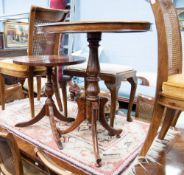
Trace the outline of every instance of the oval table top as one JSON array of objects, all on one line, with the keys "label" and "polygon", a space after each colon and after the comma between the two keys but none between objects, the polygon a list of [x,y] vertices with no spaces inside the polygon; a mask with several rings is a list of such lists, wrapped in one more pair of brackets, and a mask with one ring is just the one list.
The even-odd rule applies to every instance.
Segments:
[{"label": "oval table top", "polygon": [[43,24],[37,25],[38,31],[40,33],[46,32],[51,33],[49,32],[59,33],[63,33],[61,32],[68,33],[76,33],[95,32],[113,32],[111,33],[118,32],[144,32],[150,30],[151,23],[147,21],[77,21],[75,22],[58,22],[50,24]]},{"label": "oval table top", "polygon": [[85,58],[77,56],[71,56],[59,55],[61,56],[55,55],[39,55],[35,56],[23,56],[15,57],[13,58],[13,62],[17,64],[31,66],[51,66],[66,65],[70,65],[77,64],[85,62]]}]

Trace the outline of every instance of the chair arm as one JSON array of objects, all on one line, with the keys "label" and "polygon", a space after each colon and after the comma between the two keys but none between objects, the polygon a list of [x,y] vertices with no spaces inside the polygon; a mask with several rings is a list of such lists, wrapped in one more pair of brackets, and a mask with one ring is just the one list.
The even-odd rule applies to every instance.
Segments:
[{"label": "chair arm", "polygon": [[36,154],[43,163],[51,170],[57,174],[62,175],[72,175],[73,173],[69,171],[66,170],[58,165],[45,154],[41,149],[36,147],[34,150]]},{"label": "chair arm", "polygon": [[138,77],[136,78],[141,80],[141,84],[139,85],[149,86],[149,80],[146,78],[142,76],[136,76]]}]

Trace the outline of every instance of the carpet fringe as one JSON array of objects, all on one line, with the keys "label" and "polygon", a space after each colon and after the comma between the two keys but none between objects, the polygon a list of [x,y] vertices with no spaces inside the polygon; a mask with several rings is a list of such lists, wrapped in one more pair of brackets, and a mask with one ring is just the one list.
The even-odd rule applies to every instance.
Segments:
[{"label": "carpet fringe", "polygon": [[161,140],[157,138],[154,141],[146,156],[145,157],[139,156],[138,156],[133,164],[130,168],[127,174],[128,175],[136,175],[135,168],[135,166],[139,166],[141,167],[147,172],[146,168],[145,168],[144,164],[155,163],[159,165],[159,166],[163,166],[158,162],[156,161],[159,157],[159,152],[163,151],[164,149],[167,145],[169,141],[170,141],[180,132],[175,129],[176,128],[172,128],[174,127],[170,128],[166,136],[165,136],[164,140]]}]

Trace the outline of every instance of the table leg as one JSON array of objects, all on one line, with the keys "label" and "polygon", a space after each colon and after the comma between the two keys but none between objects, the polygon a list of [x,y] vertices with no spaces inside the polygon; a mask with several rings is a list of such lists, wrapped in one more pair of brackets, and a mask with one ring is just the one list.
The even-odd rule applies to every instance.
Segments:
[{"label": "table leg", "polygon": [[86,102],[85,98],[79,98],[78,100],[77,98],[78,112],[77,116],[75,120],[71,125],[70,127],[65,130],[59,130],[59,129],[57,130],[61,133],[59,134],[65,134],[70,132],[77,128],[86,118],[86,114],[85,103]]},{"label": "table leg", "polygon": [[[99,99],[98,95],[100,91],[98,84],[99,79],[100,65],[99,66],[98,51],[99,43],[101,39],[101,32],[89,32],[91,33],[87,33],[87,38],[89,45],[89,56],[87,68],[86,87],[86,98],[87,104],[91,104],[92,109],[86,109],[92,114],[91,118],[92,124],[92,135],[93,145],[96,161],[97,165],[100,166],[101,158],[100,159],[98,144],[96,126],[96,121],[98,120],[99,116]],[[90,107],[90,105],[86,105],[86,107]]]},{"label": "table leg", "polygon": [[26,122],[19,123],[14,126],[19,127],[25,127],[33,124],[37,122],[43,118],[44,116],[48,116],[50,121],[51,128],[52,130],[53,136],[59,148],[62,149],[62,145],[60,141],[60,135],[56,127],[56,125],[54,117],[58,118],[59,120],[64,121],[71,122],[75,120],[76,119],[71,118],[67,118],[63,116],[63,115],[59,113],[56,107],[52,98],[54,92],[53,91],[53,85],[51,80],[52,74],[52,67],[47,67],[47,81],[45,91],[45,95],[46,93],[47,98],[44,105],[41,110],[35,117],[30,120]]},{"label": "table leg", "polygon": [[100,97],[100,114],[99,121],[104,128],[108,131],[110,136],[112,136],[117,135],[115,136],[120,137],[120,135],[122,131],[122,129],[115,129],[109,125],[105,118],[104,109],[105,104],[108,100],[106,99],[108,98]]}]

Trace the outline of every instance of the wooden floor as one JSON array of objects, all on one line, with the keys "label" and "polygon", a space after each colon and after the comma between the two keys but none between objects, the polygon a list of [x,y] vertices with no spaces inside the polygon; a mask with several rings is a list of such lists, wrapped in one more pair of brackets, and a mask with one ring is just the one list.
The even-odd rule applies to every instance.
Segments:
[{"label": "wooden floor", "polygon": [[182,134],[177,134],[169,143],[167,147],[162,151],[159,152],[159,158],[155,159],[156,162],[155,163],[151,162],[146,162],[141,164],[145,167],[144,168],[139,165],[138,164],[135,168],[136,175],[184,175],[184,129],[180,129],[181,133]]}]

